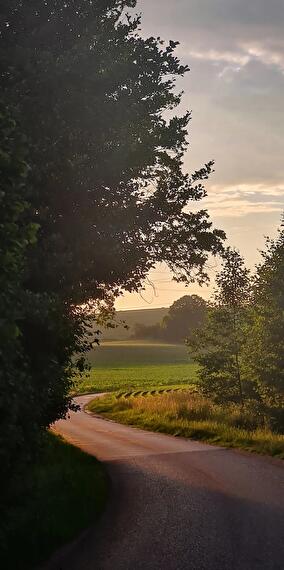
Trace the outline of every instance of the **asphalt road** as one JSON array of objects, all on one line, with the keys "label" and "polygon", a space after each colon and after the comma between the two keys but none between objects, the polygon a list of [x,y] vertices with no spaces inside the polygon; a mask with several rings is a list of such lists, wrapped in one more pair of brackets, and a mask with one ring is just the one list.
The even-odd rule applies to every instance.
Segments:
[{"label": "asphalt road", "polygon": [[[207,445],[174,437],[146,432],[90,416],[83,411],[76,414],[72,413],[69,420],[58,422],[55,427],[66,439],[105,462],[112,480],[112,490],[108,507],[98,527],[87,531],[74,543],[62,549],[50,562],[44,570],[275,570],[284,570],[284,465],[279,461]],[[82,407],[90,400],[90,396],[77,398]]]}]

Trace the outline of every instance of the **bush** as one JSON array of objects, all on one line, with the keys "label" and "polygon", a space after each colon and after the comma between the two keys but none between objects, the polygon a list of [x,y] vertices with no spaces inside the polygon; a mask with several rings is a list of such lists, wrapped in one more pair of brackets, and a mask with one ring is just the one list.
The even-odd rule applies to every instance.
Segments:
[{"label": "bush", "polygon": [[45,560],[58,548],[65,543],[71,541],[80,532],[96,521],[106,502],[108,482],[103,467],[95,458],[84,453],[51,434],[47,434],[44,440],[42,450],[37,462],[14,480],[13,486],[6,490],[5,501],[1,506],[1,526],[0,537],[1,563],[3,568],[17,570],[30,570]]}]

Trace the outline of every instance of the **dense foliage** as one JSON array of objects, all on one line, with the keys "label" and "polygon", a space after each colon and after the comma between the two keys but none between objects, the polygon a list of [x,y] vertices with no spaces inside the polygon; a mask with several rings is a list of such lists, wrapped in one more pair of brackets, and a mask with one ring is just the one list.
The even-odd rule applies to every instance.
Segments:
[{"label": "dense foliage", "polygon": [[[0,164],[1,182],[0,205],[0,284],[1,288],[0,305],[0,408],[0,450],[1,472],[6,477],[8,471],[17,459],[17,455],[21,450],[26,431],[33,431],[33,423],[27,422],[28,400],[32,398],[32,388],[27,380],[28,374],[26,368],[25,357],[21,341],[21,336],[20,324],[23,320],[25,313],[23,284],[24,274],[24,260],[26,249],[35,240],[36,228],[26,220],[28,205],[26,201],[26,179],[28,170],[23,151],[23,141],[17,132],[15,123],[2,103],[0,109]],[[26,391],[27,397],[24,404],[21,399]]]},{"label": "dense foliage", "polygon": [[262,253],[262,261],[257,268],[253,292],[252,324],[248,338],[245,359],[247,370],[253,380],[257,383],[260,394],[267,407],[274,426],[279,429],[284,429],[284,228],[282,223],[277,239],[273,240],[267,239],[266,248]]},{"label": "dense foliage", "polygon": [[[98,301],[103,301],[103,318],[109,313],[113,299],[122,289],[135,290],[157,261],[164,261],[175,270],[177,280],[206,280],[205,265],[208,255],[219,251],[224,234],[212,228],[205,210],[193,214],[188,207],[191,200],[199,200],[206,194],[202,184],[211,171],[212,163],[191,176],[184,174],[182,160],[187,144],[187,126],[191,115],[176,116],[174,110],[181,98],[174,84],[187,70],[175,55],[176,42],[166,44],[152,37],[145,39],[139,34],[140,18],[128,16],[125,9],[135,6],[134,0],[67,0],[63,3],[56,0],[2,0],[0,8],[0,71],[4,114],[8,104],[15,123],[6,118],[1,124],[1,162],[3,186],[1,197],[1,292],[3,336],[1,391],[1,452],[7,469],[13,464],[20,465],[20,455],[28,458],[37,446],[39,433],[68,411],[75,353],[79,368],[83,367],[81,356],[88,349],[90,338],[86,335],[91,299],[96,310]],[[21,145],[16,144],[13,128],[16,123]],[[24,147],[30,168],[25,165],[20,148]]]},{"label": "dense foliage", "polygon": [[232,401],[243,405],[245,393],[250,392],[248,384],[244,387],[242,367],[242,352],[246,340],[245,327],[250,289],[250,280],[249,273],[244,264],[244,260],[236,250],[228,248],[224,250],[222,268],[216,277],[217,288],[214,300],[208,315],[208,320],[204,328],[195,332],[187,341],[192,355],[201,366],[200,371],[201,389],[208,396],[212,396],[218,401]]},{"label": "dense foliage", "polygon": [[235,251],[227,250],[224,255],[223,267],[217,278],[218,291],[204,327],[191,336],[187,341],[191,354],[200,365],[199,377],[202,392],[218,402],[229,401],[249,405],[262,415],[263,421],[267,420],[274,429],[283,430],[284,426],[283,406],[284,402],[284,270],[284,231],[282,225],[277,240],[267,240],[266,250],[262,253],[262,262],[257,266],[255,277],[251,278],[240,255]]},{"label": "dense foliage", "polygon": [[168,313],[163,320],[161,325],[163,330],[164,338],[169,341],[184,342],[186,337],[192,330],[200,328],[205,322],[207,314],[207,304],[205,300],[199,296],[194,294],[192,295],[186,295],[174,302],[170,308]]},{"label": "dense foliage", "polygon": [[59,417],[64,415],[70,404],[69,392],[72,381],[72,356],[76,350],[79,359],[80,355],[87,347],[88,343],[82,336],[87,324],[85,315],[61,302],[55,295],[32,291],[27,285],[29,278],[26,257],[36,244],[38,229],[37,225],[31,222],[31,208],[27,200],[29,189],[27,179],[29,168],[25,160],[25,150],[26,142],[19,133],[15,122],[2,103],[0,110],[0,160],[1,182],[0,209],[0,283],[1,287],[0,304],[1,319],[0,324],[0,441],[1,475],[6,479],[8,472],[13,473],[24,461],[29,460],[39,445],[41,430]]},{"label": "dense foliage", "polygon": [[32,173],[30,183],[32,188],[31,201],[35,217],[40,223],[38,246],[31,258],[32,269],[30,287],[38,291],[51,291],[73,303],[82,303],[91,298],[105,296],[106,290],[117,291],[122,287],[130,290],[139,288],[141,281],[157,261],[165,261],[176,271],[177,279],[190,280],[194,275],[201,281],[205,279],[205,263],[209,253],[218,251],[223,233],[212,229],[205,210],[194,214],[184,207],[192,200],[200,200],[205,194],[202,182],[211,173],[211,163],[190,177],[182,171],[182,158],[186,147],[187,126],[191,115],[175,116],[174,111],[182,96],[175,89],[175,81],[189,69],[181,64],[174,53],[177,44],[171,41],[168,46],[152,37],[145,39],[139,34],[140,18],[126,16],[125,8],[136,4],[131,0],[73,1],[4,0],[1,4],[1,40],[3,48],[0,63],[1,82],[5,99],[13,105],[28,138]]},{"label": "dense foliage", "polygon": [[199,328],[204,324],[207,313],[207,302],[198,295],[185,295],[173,303],[169,310],[167,315],[163,318],[161,322],[154,325],[149,326],[141,324],[137,324],[134,328],[133,338],[138,339],[146,339],[159,340],[176,343],[183,343],[188,335],[195,329]]}]

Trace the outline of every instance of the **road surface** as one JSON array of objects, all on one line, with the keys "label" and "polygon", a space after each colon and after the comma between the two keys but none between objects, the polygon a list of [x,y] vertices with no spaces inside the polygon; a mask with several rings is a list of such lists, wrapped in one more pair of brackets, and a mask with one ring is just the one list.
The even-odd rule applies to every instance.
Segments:
[{"label": "road surface", "polygon": [[74,543],[62,549],[46,566],[45,570],[254,570],[284,570],[284,469],[280,461],[223,449],[184,439],[143,431],[93,417],[83,411],[83,406],[93,397],[84,396],[77,399],[82,408],[81,412],[74,414],[66,421],[59,421],[55,427],[66,439],[105,462],[112,480],[111,497],[106,511],[98,527],[87,531]]}]

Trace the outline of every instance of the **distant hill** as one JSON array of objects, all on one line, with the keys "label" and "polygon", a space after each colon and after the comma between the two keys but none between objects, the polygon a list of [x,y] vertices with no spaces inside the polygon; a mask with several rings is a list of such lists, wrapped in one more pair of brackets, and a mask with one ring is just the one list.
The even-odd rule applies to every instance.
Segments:
[{"label": "distant hill", "polygon": [[[166,316],[168,312],[168,308],[156,308],[154,309],[145,309],[122,311],[117,311],[116,316],[117,327],[113,329],[102,329],[102,340],[129,340],[133,333],[133,328],[135,324],[140,324],[150,326],[158,323]],[[126,330],[121,322],[126,322],[124,323],[130,327]]]}]

